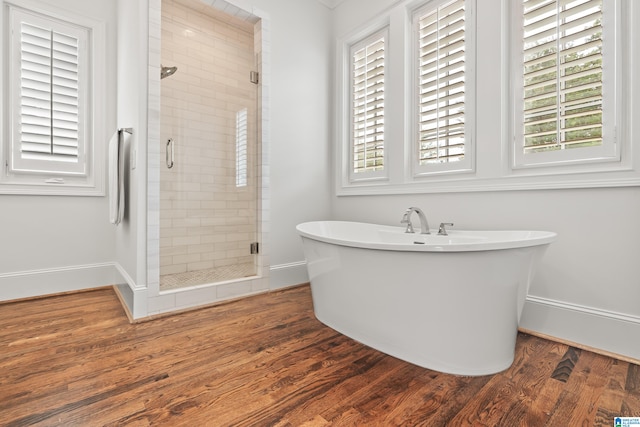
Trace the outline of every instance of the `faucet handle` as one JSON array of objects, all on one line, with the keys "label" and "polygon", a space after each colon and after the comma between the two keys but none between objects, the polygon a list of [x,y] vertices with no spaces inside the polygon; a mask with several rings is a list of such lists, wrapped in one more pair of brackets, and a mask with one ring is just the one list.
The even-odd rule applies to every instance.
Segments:
[{"label": "faucet handle", "polygon": [[407,210],[402,217],[402,221],[400,221],[400,224],[407,224],[407,228],[404,233],[413,233],[413,224],[411,224],[411,218],[410,220],[409,216],[411,213],[411,211]]},{"label": "faucet handle", "polygon": [[440,223],[438,231],[438,235],[447,236],[448,234],[446,229],[445,226],[452,226],[455,224],[451,223]]},{"label": "faucet handle", "polygon": [[407,224],[406,227],[405,233],[414,233],[414,230],[411,222],[408,213],[405,213],[401,221],[401,224]]}]

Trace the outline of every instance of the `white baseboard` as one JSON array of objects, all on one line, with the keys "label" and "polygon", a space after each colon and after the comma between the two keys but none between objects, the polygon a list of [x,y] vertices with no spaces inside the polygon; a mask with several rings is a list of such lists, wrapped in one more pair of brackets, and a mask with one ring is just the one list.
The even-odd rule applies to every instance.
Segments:
[{"label": "white baseboard", "polygon": [[535,332],[579,344],[606,352],[640,360],[640,317],[613,312],[537,297],[529,296],[526,301],[519,327]]},{"label": "white baseboard", "polygon": [[306,261],[301,261],[299,262],[276,265],[271,265],[269,273],[269,289],[273,290],[285,288],[309,282],[307,270]]},{"label": "white baseboard", "polygon": [[124,283],[124,279],[115,263],[98,263],[100,264],[80,265],[56,268],[6,273],[0,274],[0,301],[5,301],[36,297],[45,295],[70,292],[122,283]]}]

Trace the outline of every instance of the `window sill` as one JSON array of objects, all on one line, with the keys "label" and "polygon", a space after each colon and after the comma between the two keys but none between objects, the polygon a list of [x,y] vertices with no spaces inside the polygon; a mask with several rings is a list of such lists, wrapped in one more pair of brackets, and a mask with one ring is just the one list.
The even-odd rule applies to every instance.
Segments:
[{"label": "window sill", "polygon": [[0,195],[23,195],[56,196],[80,196],[101,197],[105,196],[105,191],[102,187],[87,185],[72,185],[68,184],[64,185],[56,184],[29,184],[23,183],[19,184],[7,183],[0,183]]},{"label": "window sill", "polygon": [[480,178],[467,176],[456,179],[451,177],[446,180],[424,180],[397,184],[389,183],[381,183],[366,185],[359,185],[343,186],[336,189],[336,196],[385,195],[411,194],[448,193],[479,192],[542,190],[593,188],[624,187],[640,186],[640,174],[635,171],[619,171],[617,172],[601,173],[533,176],[511,176],[496,178]]}]

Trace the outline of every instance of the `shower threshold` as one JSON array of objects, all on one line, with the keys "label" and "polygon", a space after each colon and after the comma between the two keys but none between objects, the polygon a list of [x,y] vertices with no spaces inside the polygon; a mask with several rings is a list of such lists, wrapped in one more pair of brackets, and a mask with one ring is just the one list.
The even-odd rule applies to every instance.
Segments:
[{"label": "shower threshold", "polygon": [[231,265],[208,269],[172,274],[164,275],[160,276],[160,291],[174,290],[185,287],[189,287],[250,277],[256,275],[256,268],[254,263]]}]

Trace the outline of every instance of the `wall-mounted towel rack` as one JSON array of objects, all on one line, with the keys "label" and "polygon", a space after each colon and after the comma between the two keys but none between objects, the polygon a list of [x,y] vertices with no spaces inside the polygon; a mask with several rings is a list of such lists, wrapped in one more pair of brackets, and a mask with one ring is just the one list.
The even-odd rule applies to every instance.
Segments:
[{"label": "wall-mounted towel rack", "polygon": [[124,133],[133,134],[133,128],[118,128],[117,133],[112,138],[109,145],[109,181],[109,197],[110,223],[117,225],[123,220],[124,216],[125,203],[124,162],[125,157],[124,148]]}]

